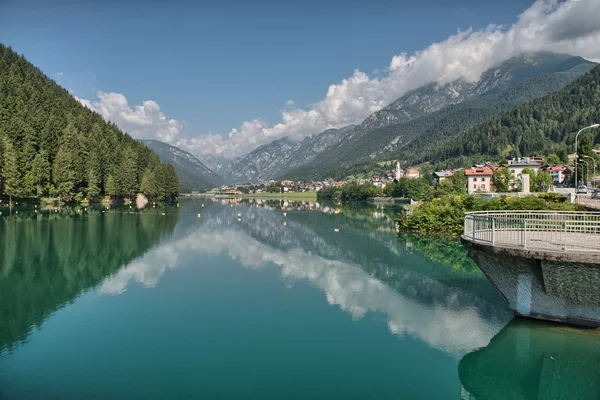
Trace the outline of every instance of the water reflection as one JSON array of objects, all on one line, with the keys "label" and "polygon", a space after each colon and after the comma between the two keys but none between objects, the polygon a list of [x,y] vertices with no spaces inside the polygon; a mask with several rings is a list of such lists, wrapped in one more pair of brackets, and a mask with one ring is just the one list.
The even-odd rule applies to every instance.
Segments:
[{"label": "water reflection", "polygon": [[584,331],[521,319],[515,319],[497,334],[487,346],[464,356],[459,365],[459,374],[462,387],[461,399],[494,400],[517,399],[568,399],[591,400],[600,398],[600,337],[596,331]]},{"label": "water reflection", "polygon": [[170,212],[163,216],[151,212],[134,214],[93,212],[78,214],[74,212],[61,213],[28,211],[0,219],[0,310],[0,353],[10,350],[29,335],[34,326],[39,327],[50,314],[72,301],[82,292],[99,284],[102,280],[141,255],[159,242],[162,236],[172,232],[178,220],[178,213]]},{"label": "water reflection", "polygon": [[[315,204],[312,211],[286,206],[286,215],[277,207],[256,208],[251,203],[233,207],[206,207],[202,217],[186,228],[185,232],[157,247],[104,281],[100,288],[101,293],[114,294],[123,293],[132,279],[148,287],[155,286],[165,270],[183,265],[198,265],[198,254],[207,255],[224,253],[245,267],[255,269],[277,265],[283,278],[289,285],[299,280],[306,280],[323,291],[327,301],[358,319],[371,312],[385,316],[388,328],[391,333],[416,337],[448,353],[458,356],[479,347],[485,346],[493,336],[512,317],[501,300],[481,274],[466,273],[443,264],[433,263],[417,253],[406,249],[406,243],[400,241],[386,229],[377,229],[393,225],[393,220],[386,221],[382,216],[372,217],[372,210],[333,212],[319,212]],[[339,227],[344,234],[335,233],[334,227]],[[182,212],[192,214],[183,204]],[[373,224],[367,230],[364,224]]]}]

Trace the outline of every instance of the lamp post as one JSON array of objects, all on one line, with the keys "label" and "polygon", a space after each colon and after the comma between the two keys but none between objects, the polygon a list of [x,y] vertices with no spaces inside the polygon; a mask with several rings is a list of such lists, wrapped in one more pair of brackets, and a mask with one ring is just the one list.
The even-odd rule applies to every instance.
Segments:
[{"label": "lamp post", "polygon": [[592,160],[593,166],[593,171],[592,184],[595,188],[594,181],[595,183],[596,171],[596,163],[595,159],[589,156],[583,155],[581,156],[589,159]]},{"label": "lamp post", "polygon": [[581,163],[585,163],[586,165],[586,173],[584,177],[584,182],[587,184],[587,181],[585,179],[587,177],[589,177],[589,162],[585,160],[580,160],[577,162]]},{"label": "lamp post", "polygon": [[579,157],[578,154],[578,136],[582,131],[593,128],[596,128],[600,126],[600,124],[593,124],[591,125],[583,128],[578,131],[575,138],[575,187],[579,186],[578,185],[578,176],[577,165],[577,161]]}]

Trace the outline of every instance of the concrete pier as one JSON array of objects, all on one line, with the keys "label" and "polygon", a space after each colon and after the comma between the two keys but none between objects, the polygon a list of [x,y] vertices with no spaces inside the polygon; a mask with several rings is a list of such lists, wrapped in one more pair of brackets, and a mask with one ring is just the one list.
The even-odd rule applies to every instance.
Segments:
[{"label": "concrete pier", "polygon": [[520,212],[495,212],[491,213],[474,213],[465,215],[465,229],[462,239],[470,255],[488,279],[506,300],[509,306],[517,315],[589,327],[600,327],[600,213]]}]

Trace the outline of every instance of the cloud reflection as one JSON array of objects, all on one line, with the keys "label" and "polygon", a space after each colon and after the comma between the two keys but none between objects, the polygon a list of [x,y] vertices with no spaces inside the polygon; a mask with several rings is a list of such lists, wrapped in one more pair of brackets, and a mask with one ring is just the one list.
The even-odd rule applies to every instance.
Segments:
[{"label": "cloud reflection", "polygon": [[356,320],[365,316],[369,311],[386,316],[388,329],[394,334],[412,336],[448,353],[458,356],[477,348],[487,345],[496,332],[508,321],[502,318],[485,319],[475,307],[456,307],[455,297],[466,294],[454,293],[449,287],[437,282],[433,289],[440,292],[433,304],[425,304],[417,296],[395,291],[382,281],[373,277],[355,263],[328,259],[297,246],[285,249],[280,249],[264,243],[238,227],[228,226],[228,218],[217,217],[205,224],[194,228],[181,238],[173,239],[156,248],[119,271],[100,286],[100,293],[115,294],[123,293],[132,279],[147,287],[154,287],[167,269],[196,262],[198,255],[215,255],[224,253],[247,268],[256,269],[274,265],[280,268],[282,277],[287,282],[306,280],[323,291],[329,304],[338,306]]}]

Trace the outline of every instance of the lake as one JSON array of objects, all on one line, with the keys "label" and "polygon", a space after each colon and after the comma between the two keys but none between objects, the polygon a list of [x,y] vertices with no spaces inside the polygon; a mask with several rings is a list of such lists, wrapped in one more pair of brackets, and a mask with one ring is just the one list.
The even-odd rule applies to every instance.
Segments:
[{"label": "lake", "polygon": [[271,399],[600,399],[600,339],[596,333],[516,319],[456,240],[397,234],[393,220],[396,210],[369,205],[344,205],[272,200],[189,200],[175,207],[131,213],[127,210],[70,210],[39,212],[28,210],[10,214],[5,208],[0,221],[0,399],[166,399],[170,398]]}]

